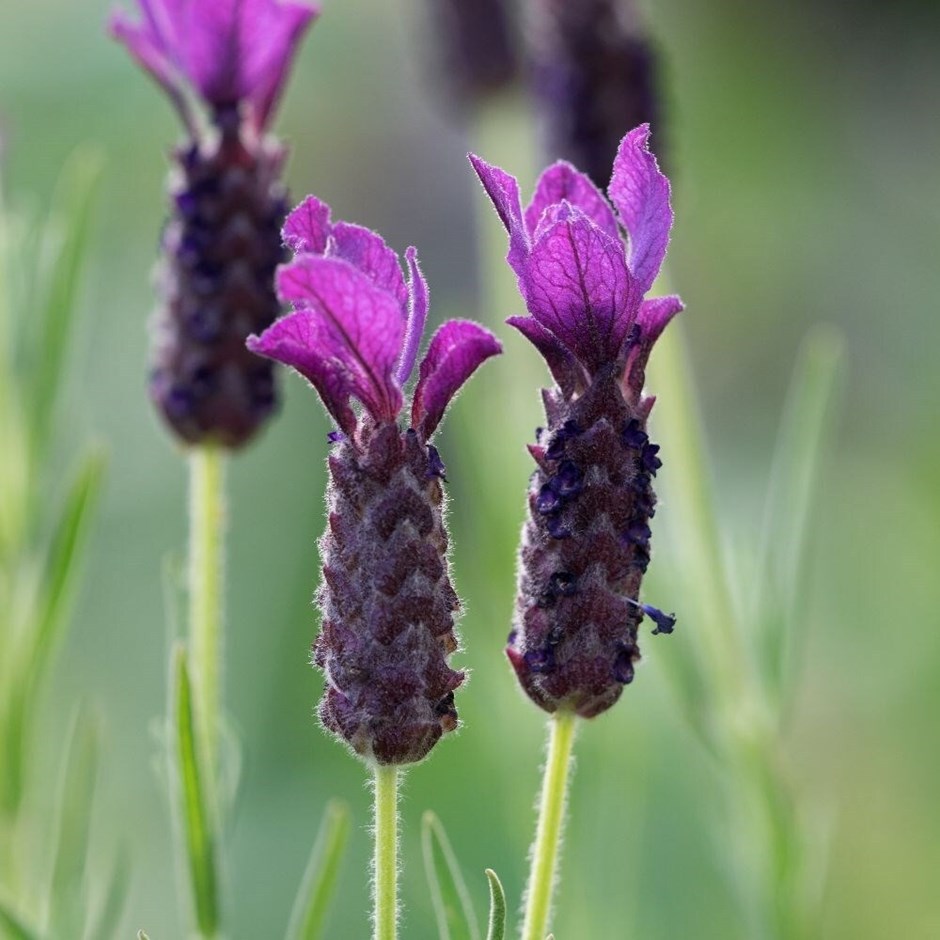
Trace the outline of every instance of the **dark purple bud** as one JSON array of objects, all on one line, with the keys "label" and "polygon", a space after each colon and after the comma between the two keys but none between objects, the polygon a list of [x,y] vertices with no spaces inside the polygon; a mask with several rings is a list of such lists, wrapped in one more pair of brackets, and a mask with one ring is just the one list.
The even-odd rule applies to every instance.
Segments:
[{"label": "dark purple bud", "polygon": [[534,649],[527,651],[522,658],[530,671],[537,674],[551,672],[555,664],[555,657],[552,648],[544,648],[542,649]]},{"label": "dark purple bud", "polygon": [[562,540],[570,538],[572,534],[570,527],[557,515],[552,515],[547,517],[546,526],[549,534],[553,539]]},{"label": "dark purple bud", "polygon": [[574,495],[581,491],[583,474],[579,467],[570,460],[565,460],[561,464],[556,474],[552,479],[552,486],[560,497],[566,498]]},{"label": "dark purple bud", "polygon": [[347,436],[342,432],[338,430],[332,430],[327,435],[328,441],[332,444],[345,442],[347,440]]},{"label": "dark purple bud", "polygon": [[567,572],[556,572],[550,577],[548,590],[553,594],[557,596],[571,596],[575,594],[577,589],[577,580],[574,575]]},{"label": "dark purple bud", "polygon": [[536,507],[539,513],[546,514],[554,513],[561,505],[561,499],[555,487],[549,482],[542,486],[536,499]]},{"label": "dark purple bud", "polygon": [[657,455],[660,449],[659,445],[647,443],[642,449],[642,460],[644,468],[650,473],[655,475],[656,471],[662,467],[662,462]]},{"label": "dark purple bud", "polygon": [[641,522],[630,526],[625,534],[628,541],[641,546],[647,546],[651,537],[652,533],[648,524]]},{"label": "dark purple bud", "polygon": [[446,482],[446,469],[441,457],[436,447],[432,445],[428,445],[429,463],[429,473],[433,476],[440,478]]},{"label": "dark purple bud", "polygon": [[625,685],[631,683],[634,677],[633,653],[627,650],[621,650],[615,657],[612,669],[612,673],[613,679],[617,682]]},{"label": "dark purple bud", "polygon": [[647,434],[639,420],[634,418],[625,425],[622,437],[624,446],[635,449],[639,449],[648,443],[649,439]]}]

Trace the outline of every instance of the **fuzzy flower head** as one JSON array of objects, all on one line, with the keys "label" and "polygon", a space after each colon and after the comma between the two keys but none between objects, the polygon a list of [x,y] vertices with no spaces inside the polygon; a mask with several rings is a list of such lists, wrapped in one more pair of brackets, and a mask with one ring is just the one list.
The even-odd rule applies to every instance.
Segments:
[{"label": "fuzzy flower head", "polygon": [[330,435],[327,529],[319,543],[324,572],[317,599],[322,612],[321,631],[314,647],[314,661],[328,679],[319,710],[322,724],[368,763],[405,764],[422,760],[443,734],[458,726],[454,694],[465,676],[446,661],[459,645],[454,623],[460,604],[450,580],[447,559],[448,537],[444,522],[444,463],[430,440],[455,393],[483,361],[501,351],[498,341],[482,327],[469,321],[448,321],[436,331],[421,362],[404,429],[399,424],[406,403],[404,390],[415,367],[428,310],[429,294],[413,247],[406,252],[407,281],[396,253],[369,229],[331,220],[329,206],[311,196],[287,218],[283,236],[296,257],[277,271],[278,293],[295,310],[247,341],[251,351],[292,367],[312,384],[340,428]]},{"label": "fuzzy flower head", "polygon": [[117,11],[110,19],[111,32],[170,97],[183,122],[188,137],[174,152],[168,185],[169,218],[163,230],[156,282],[158,303],[151,320],[152,341],[149,392],[154,405],[177,440],[188,445],[210,443],[233,449],[247,445],[276,411],[278,398],[274,363],[260,361],[245,348],[246,337],[269,326],[281,311],[273,286],[274,270],[284,258],[280,232],[288,204],[281,176],[288,150],[267,131],[298,43],[318,10],[296,0],[139,0],[139,20]]},{"label": "fuzzy flower head", "polygon": [[113,13],[109,23],[112,34],[124,43],[135,60],[159,83],[189,123],[187,94],[193,92],[214,112],[226,112],[244,103],[250,113],[250,122],[259,133],[268,125],[286,78],[296,49],[308,25],[319,13],[318,7],[295,0],[138,0],[141,18],[137,21],[120,11]]},{"label": "fuzzy flower head", "polygon": [[673,219],[669,184],[647,147],[649,127],[642,124],[623,139],[615,160],[608,201],[588,178],[566,162],[558,162],[542,173],[530,204],[523,211],[515,178],[471,155],[471,161],[509,234],[509,260],[530,316],[507,321],[535,345],[548,364],[558,386],[543,393],[548,425],[529,449],[537,465],[529,490],[529,516],[523,532],[515,622],[506,651],[525,692],[544,710],[568,709],[588,718],[610,708],[633,677],[633,664],[639,657],[637,627],[645,615],[653,619],[658,633],[671,633],[675,618],[639,601],[640,582],[650,560],[651,519],[656,509],[652,480],[660,466],[659,447],[651,442],[645,425],[654,399],[642,396],[647,359],[663,328],[682,307],[679,297],[645,298],[663,263]]},{"label": "fuzzy flower head", "polygon": [[[404,406],[404,388],[414,370],[428,312],[429,294],[414,247],[406,250],[407,283],[397,254],[376,233],[355,224],[330,221],[330,207],[311,195],[289,215],[283,231],[285,243],[295,252],[294,260],[278,269],[276,283],[280,299],[296,308],[258,337],[249,337],[250,350],[294,368],[313,385],[343,434],[353,441],[360,439],[364,417],[369,427],[396,422]],[[449,402],[472,373],[486,359],[500,352],[499,342],[486,329],[471,321],[453,320],[442,325],[433,336],[420,366],[411,404],[410,424],[423,442],[429,439],[436,429]],[[360,403],[363,415],[357,416],[352,400]]]}]

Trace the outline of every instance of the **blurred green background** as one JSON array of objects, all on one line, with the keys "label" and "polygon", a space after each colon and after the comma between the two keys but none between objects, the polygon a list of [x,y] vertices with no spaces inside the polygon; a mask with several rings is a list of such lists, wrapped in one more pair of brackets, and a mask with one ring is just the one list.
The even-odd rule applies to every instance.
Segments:
[{"label": "blurred green background", "polygon": [[[753,542],[780,408],[801,336],[817,320],[835,324],[845,333],[850,369],[813,519],[810,588],[800,602],[810,638],[788,747],[795,778],[833,832],[820,937],[940,938],[940,746],[940,372],[935,355],[940,341],[940,16],[934,3],[863,4],[663,0],[646,11],[666,58],[677,223],[671,253],[672,275],[687,304],[685,319],[728,543]],[[315,190],[338,216],[375,227],[397,248],[418,244],[432,289],[432,316],[477,315],[504,337],[507,353],[459,398],[439,444],[449,470],[456,582],[466,604],[460,662],[474,672],[459,700],[464,729],[408,775],[403,798],[405,937],[436,937],[420,859],[419,820],[426,807],[439,813],[463,862],[482,915],[485,865],[499,871],[514,907],[523,887],[543,739],[543,716],[518,694],[502,653],[512,602],[515,552],[528,467],[523,445],[541,419],[536,388],[545,378],[534,353],[500,322],[522,308],[501,257],[503,237],[464,161],[470,147],[519,174],[527,191],[535,176],[537,151],[524,101],[506,101],[468,128],[447,119],[429,83],[423,4],[333,0],[304,45],[277,128],[294,148],[288,176],[295,197]],[[106,719],[106,754],[94,834],[99,849],[125,842],[133,852],[134,882],[126,923],[158,940],[182,936],[164,788],[152,770],[154,721],[164,710],[168,647],[160,565],[185,545],[185,466],[155,419],[145,396],[149,278],[164,213],[165,154],[179,133],[169,106],[103,31],[108,0],[4,0],[0,9],[0,110],[6,187],[13,205],[45,204],[64,160],[80,142],[100,146],[108,159],[64,417],[64,456],[92,431],[109,443],[111,470],[76,616],[45,705],[40,766],[52,777],[75,702],[97,701]],[[226,898],[236,939],[280,936],[326,799],[341,794],[354,806],[354,831],[328,933],[340,939],[366,936],[369,797],[362,767],[318,730],[313,715],[322,680],[306,663],[317,623],[309,601],[316,583],[327,425],[314,395],[290,378],[281,415],[260,442],[232,463],[226,695],[246,750],[242,796],[233,826]],[[648,594],[681,618],[673,638],[646,638],[644,666],[620,705],[581,733],[555,931],[559,940],[636,934],[652,938],[743,936],[712,825],[721,801],[712,769],[679,718],[658,662],[697,620],[666,580],[671,548],[660,525]]]}]

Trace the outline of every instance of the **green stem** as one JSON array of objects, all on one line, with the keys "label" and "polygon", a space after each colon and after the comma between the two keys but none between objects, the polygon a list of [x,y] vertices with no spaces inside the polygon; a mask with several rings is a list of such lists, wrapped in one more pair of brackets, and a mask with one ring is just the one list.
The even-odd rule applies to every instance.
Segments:
[{"label": "green stem", "polygon": [[576,729],[576,714],[566,711],[558,711],[551,717],[549,751],[544,773],[535,846],[533,850],[522,936],[522,940],[546,940],[564,820],[567,788],[570,774],[572,748]]},{"label": "green stem", "polygon": [[395,764],[375,767],[374,878],[374,940],[395,940],[397,933],[398,820],[397,816],[398,768]]},{"label": "green stem", "polygon": [[215,446],[203,445],[193,450],[190,457],[190,529],[189,560],[189,637],[197,720],[203,745],[210,781],[214,779],[219,753],[219,732],[221,708],[221,670],[223,634],[223,564],[225,529],[225,469],[223,452]]}]

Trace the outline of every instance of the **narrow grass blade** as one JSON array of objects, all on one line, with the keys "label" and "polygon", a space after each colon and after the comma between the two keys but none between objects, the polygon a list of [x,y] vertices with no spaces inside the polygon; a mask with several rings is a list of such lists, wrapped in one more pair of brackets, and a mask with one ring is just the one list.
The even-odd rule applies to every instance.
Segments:
[{"label": "narrow grass blade", "polygon": [[324,936],[323,931],[327,913],[335,888],[350,829],[350,813],[347,803],[332,800],[326,807],[316,840],[296,899],[287,934],[287,940],[317,940]]},{"label": "narrow grass blade", "polygon": [[114,863],[111,874],[108,880],[106,889],[97,914],[93,919],[90,918],[84,933],[85,940],[108,940],[108,938],[117,938],[121,919],[124,912],[130,881],[130,860],[126,851],[120,851]]},{"label": "narrow grass blade", "polygon": [[426,875],[430,889],[441,940],[479,940],[479,929],[469,894],[455,855],[440,821],[432,811],[426,811],[422,820],[422,848]]},{"label": "narrow grass blade", "polygon": [[99,447],[94,447],[85,455],[69,489],[48,550],[43,577],[43,599],[37,619],[33,669],[34,673],[42,669],[58,637],[58,628],[65,618],[72,595],[72,591],[78,567],[87,539],[90,523],[100,495],[106,463],[105,452]]},{"label": "narrow grass blade", "polygon": [[188,667],[186,648],[180,644],[174,649],[172,661],[173,692],[171,719],[173,723],[170,756],[171,778],[175,783],[179,822],[182,832],[196,923],[201,936],[208,938],[216,936],[219,924],[218,883],[216,864],[217,839],[208,795],[205,791],[205,778],[193,704],[193,694]]},{"label": "narrow grass blade", "polygon": [[487,940],[504,940],[506,927],[506,903],[505,894],[501,883],[495,872],[486,868],[485,873],[489,884],[490,904]]},{"label": "narrow grass blade", "polygon": [[5,811],[13,812],[20,804],[26,757],[25,749],[30,738],[29,724],[36,713],[35,700],[41,685],[45,670],[58,641],[61,626],[66,620],[81,559],[101,487],[105,463],[103,451],[93,449],[82,462],[67,495],[46,555],[35,621],[30,637],[31,646],[24,645],[23,664],[12,672],[7,693],[6,709],[2,722],[3,761],[4,770],[0,784],[0,803]]},{"label": "narrow grass blade", "polygon": [[839,333],[831,327],[818,326],[807,335],[795,368],[778,436],[766,505],[754,616],[762,626],[762,662],[774,687],[779,689],[783,682],[795,640],[795,603],[801,591],[807,528],[822,457],[833,410],[833,403],[844,363],[843,341]]},{"label": "narrow grass blade", "polygon": [[44,236],[44,262],[42,274],[46,284],[46,293],[38,313],[37,326],[38,333],[35,351],[30,399],[31,422],[37,454],[43,450],[47,441],[51,415],[61,383],[81,272],[88,246],[92,209],[103,160],[97,150],[81,149],[74,154],[63,172],[52,212],[52,219]]},{"label": "narrow grass blade", "polygon": [[99,731],[97,722],[81,710],[75,718],[70,738],[60,790],[58,813],[58,839],[54,857],[49,893],[50,933],[57,937],[80,937],[84,920],[84,892],[87,863],[89,835],[99,755]]},{"label": "narrow grass blade", "polygon": [[13,908],[4,898],[0,897],[0,935],[7,940],[40,940],[38,933],[28,926],[22,918],[15,912]]}]

